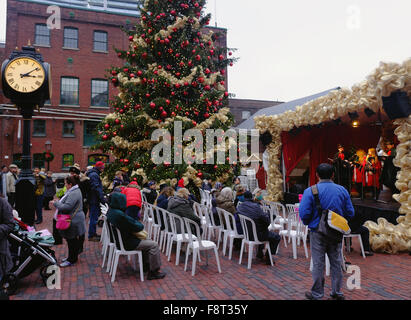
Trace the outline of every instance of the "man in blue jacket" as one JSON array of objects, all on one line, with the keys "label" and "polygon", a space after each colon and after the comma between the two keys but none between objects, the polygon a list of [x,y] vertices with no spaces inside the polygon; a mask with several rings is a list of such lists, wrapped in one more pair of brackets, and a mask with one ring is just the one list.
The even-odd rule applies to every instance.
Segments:
[{"label": "man in blue jacket", "polygon": [[105,203],[103,188],[101,180],[100,175],[104,170],[104,162],[98,161],[92,169],[88,171],[87,175],[90,180],[90,189],[88,203],[89,203],[90,217],[88,235],[88,240],[98,242],[100,239],[96,232],[96,227],[98,219],[101,213],[100,208],[100,203]]},{"label": "man in blue jacket", "polygon": [[[307,188],[304,192],[299,208],[299,214],[304,224],[309,226],[310,232],[310,245],[313,264],[312,277],[314,282],[310,292],[305,293],[306,298],[310,300],[316,300],[321,299],[324,295],[324,277],[325,255],[327,253],[330,263],[330,267],[332,283],[332,289],[331,298],[337,300],[344,300],[344,296],[342,292],[341,293],[343,276],[342,269],[341,242],[336,243],[330,240],[323,235],[317,232],[318,227],[320,220],[320,213],[317,211],[316,204],[311,188]],[[334,168],[329,164],[319,164],[316,171],[319,182],[317,185],[320,203],[323,210],[330,210],[342,216],[348,220],[354,217],[354,209],[349,195],[346,189],[342,186],[335,184],[332,180],[334,176]]]},{"label": "man in blue jacket", "polygon": [[[267,230],[270,224],[270,219],[269,215],[264,212],[261,207],[258,203],[253,201],[253,194],[249,191],[244,192],[244,202],[240,204],[237,210],[236,215],[240,214],[245,216],[251,219],[255,222],[258,240],[261,241],[269,241],[271,253],[275,254],[281,238],[278,234]],[[263,249],[264,245],[260,245],[258,248],[257,257],[261,259],[263,258]],[[237,229],[240,234],[243,234],[243,231],[239,222],[239,218],[236,216],[236,222]],[[265,256],[265,261],[267,265],[271,265],[270,259],[268,255],[268,249]]]}]

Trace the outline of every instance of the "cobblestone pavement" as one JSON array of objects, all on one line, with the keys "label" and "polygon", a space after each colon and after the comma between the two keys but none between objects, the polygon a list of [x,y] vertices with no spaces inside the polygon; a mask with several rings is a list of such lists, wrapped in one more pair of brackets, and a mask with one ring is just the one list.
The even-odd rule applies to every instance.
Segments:
[{"label": "cobblestone pavement", "polygon": [[[169,263],[162,252],[162,270],[168,274],[164,279],[158,280],[141,282],[138,272],[136,273],[124,257],[120,261],[115,282],[111,283],[109,274],[102,269],[101,243],[86,241],[84,251],[76,265],[68,268],[61,269],[61,290],[49,290],[42,282],[38,271],[20,280],[18,290],[11,300],[303,300],[305,291],[310,289],[312,281],[309,269],[310,260],[305,258],[303,246],[298,247],[298,260],[293,260],[291,243],[286,249],[281,241],[279,254],[274,256],[275,266],[268,266],[256,259],[253,262],[251,271],[247,269],[247,254],[243,258],[242,264],[238,265],[239,251],[233,251],[233,260],[228,260],[228,255],[222,256],[221,244],[219,252],[222,274],[218,273],[214,256],[210,253],[208,266],[205,265],[205,258],[198,264],[195,277],[191,277],[191,258],[187,272],[184,272],[184,262],[185,254],[181,254],[179,266],[175,265],[175,250]],[[347,290],[347,281],[351,274],[345,273],[343,291],[348,300],[409,300],[411,296],[411,271],[410,256],[406,254],[395,255],[379,254],[363,259],[360,253],[358,242],[354,238],[353,243],[354,252],[346,253],[347,260],[361,268],[361,289]],[[46,228],[51,231],[51,211],[44,211],[44,223],[37,227],[37,231]],[[67,255],[67,247],[65,243],[54,247],[59,261]],[[330,293],[330,277],[325,278],[325,294],[327,298]]]}]

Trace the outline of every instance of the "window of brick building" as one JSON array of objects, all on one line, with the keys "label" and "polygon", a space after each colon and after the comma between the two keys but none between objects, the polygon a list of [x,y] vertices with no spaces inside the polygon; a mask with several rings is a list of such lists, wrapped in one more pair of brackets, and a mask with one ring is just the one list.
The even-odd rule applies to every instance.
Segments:
[{"label": "window of brick building", "polygon": [[91,82],[91,106],[108,107],[108,81],[106,80],[96,79],[92,79]]},{"label": "window of brick building", "polygon": [[84,130],[83,134],[84,140],[83,145],[86,146],[92,146],[96,144],[96,142],[97,142],[95,137],[97,129],[98,122],[90,121],[84,121]]},{"label": "window of brick building", "polygon": [[46,136],[46,121],[44,120],[33,120],[33,136],[39,137],[43,137]]},{"label": "window of brick building", "polygon": [[50,46],[50,30],[47,26],[46,24],[36,24],[35,27],[35,35],[34,39],[35,45],[39,45]]},{"label": "window of brick building", "polygon": [[39,167],[38,168],[40,169],[45,167],[45,161],[43,153],[36,153],[34,154],[33,155],[33,168]]},{"label": "window of brick building", "polygon": [[78,47],[78,30],[77,28],[69,27],[65,27],[64,30],[64,42],[63,46],[64,48],[68,48],[77,49]]},{"label": "window of brick building", "polygon": [[67,105],[79,105],[79,80],[78,78],[70,77],[62,77],[61,80],[60,104]]},{"label": "window of brick building", "polygon": [[68,170],[69,168],[70,167],[74,165],[74,155],[72,154],[63,154],[62,163],[62,169],[64,170]]},{"label": "window of brick building", "polygon": [[75,136],[74,129],[74,125],[75,127],[74,121],[63,121],[63,137],[73,137]]},{"label": "window of brick building", "polygon": [[95,162],[101,161],[106,164],[109,163],[109,156],[104,154],[93,154],[88,156],[88,162],[87,166],[93,166],[97,163]]},{"label": "window of brick building", "polygon": [[107,32],[101,31],[94,31],[93,38],[93,50],[96,51],[100,51],[107,52],[108,50],[108,36]]}]

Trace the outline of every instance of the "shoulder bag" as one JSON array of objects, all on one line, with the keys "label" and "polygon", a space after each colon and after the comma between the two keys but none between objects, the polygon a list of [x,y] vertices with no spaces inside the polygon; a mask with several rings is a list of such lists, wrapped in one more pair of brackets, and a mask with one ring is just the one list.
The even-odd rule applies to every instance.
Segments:
[{"label": "shoulder bag", "polygon": [[80,204],[79,204],[72,217],[68,214],[57,214],[56,229],[61,230],[66,230],[71,226],[71,222],[72,220],[75,216],[80,206]]},{"label": "shoulder bag", "polygon": [[346,219],[337,213],[330,210],[326,210],[321,207],[317,185],[313,185],[311,188],[315,201],[317,210],[320,215],[320,220],[317,232],[323,235],[331,241],[336,243],[341,242],[344,234],[350,234],[351,230]]}]

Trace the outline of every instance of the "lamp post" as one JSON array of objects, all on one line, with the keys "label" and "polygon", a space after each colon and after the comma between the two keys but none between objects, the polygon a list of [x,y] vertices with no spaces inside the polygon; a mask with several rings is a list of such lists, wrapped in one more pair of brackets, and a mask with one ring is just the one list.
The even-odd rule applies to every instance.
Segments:
[{"label": "lamp post", "polygon": [[[46,153],[46,155],[50,153],[52,145],[52,144],[48,139],[45,143]],[[46,156],[47,166],[47,171],[50,171],[50,154],[47,158]]]}]

